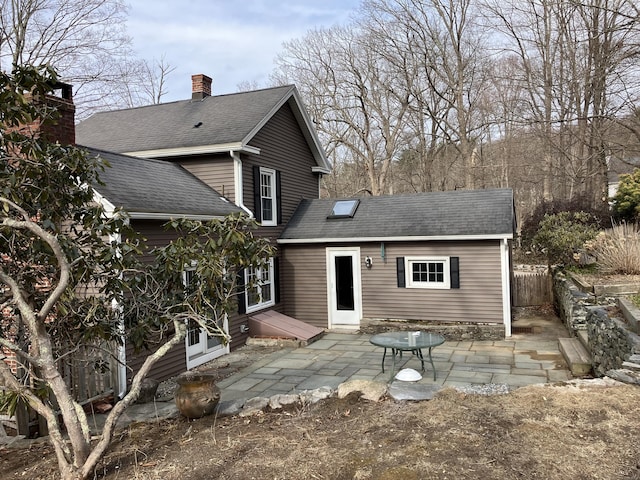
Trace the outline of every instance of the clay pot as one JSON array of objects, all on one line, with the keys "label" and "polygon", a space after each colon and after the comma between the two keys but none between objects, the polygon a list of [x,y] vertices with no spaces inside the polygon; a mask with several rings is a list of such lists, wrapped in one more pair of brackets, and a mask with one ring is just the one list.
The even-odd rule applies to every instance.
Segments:
[{"label": "clay pot", "polygon": [[216,377],[215,374],[198,372],[184,372],[175,379],[179,386],[174,395],[176,405],[181,414],[188,418],[199,418],[214,413],[219,402],[220,398],[220,390],[215,384]]}]

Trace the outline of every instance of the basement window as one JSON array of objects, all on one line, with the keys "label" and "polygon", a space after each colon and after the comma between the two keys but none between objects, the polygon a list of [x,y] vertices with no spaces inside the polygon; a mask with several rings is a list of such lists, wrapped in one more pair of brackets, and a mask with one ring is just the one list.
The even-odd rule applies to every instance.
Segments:
[{"label": "basement window", "polygon": [[342,218],[353,218],[360,201],[357,199],[352,200],[339,200],[334,203],[332,210],[330,214],[327,218],[329,219]]}]

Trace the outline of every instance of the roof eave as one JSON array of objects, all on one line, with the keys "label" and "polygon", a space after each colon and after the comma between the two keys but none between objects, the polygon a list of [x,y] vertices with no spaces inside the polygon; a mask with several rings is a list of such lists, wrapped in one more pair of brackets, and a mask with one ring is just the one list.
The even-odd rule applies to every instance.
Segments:
[{"label": "roof eave", "polygon": [[204,221],[215,220],[221,220],[225,217],[222,215],[190,214],[171,213],[153,212],[128,212],[128,214],[131,219],[142,220],[163,220],[170,221],[178,218],[183,219]]},{"label": "roof eave", "polygon": [[243,142],[235,142],[233,143],[215,144],[190,147],[181,147],[162,149],[157,149],[125,152],[122,154],[143,158],[162,158],[177,157],[195,155],[227,153],[231,151],[236,152],[248,153],[258,155],[260,154],[260,149],[249,145]]},{"label": "roof eave", "polygon": [[342,238],[338,237],[320,238],[290,239],[278,239],[276,243],[283,244],[308,244],[331,243],[352,243],[375,242],[404,242],[427,241],[457,241],[492,240],[508,240],[513,239],[513,233],[508,234],[474,235],[453,235],[431,236],[400,236],[378,237],[350,237]]}]

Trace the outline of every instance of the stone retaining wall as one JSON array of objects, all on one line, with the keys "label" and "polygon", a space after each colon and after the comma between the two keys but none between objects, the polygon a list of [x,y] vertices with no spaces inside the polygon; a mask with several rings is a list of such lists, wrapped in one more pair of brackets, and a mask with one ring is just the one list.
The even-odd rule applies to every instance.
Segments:
[{"label": "stone retaining wall", "polygon": [[593,360],[593,368],[596,376],[604,376],[608,371],[622,368],[622,364],[632,355],[640,352],[640,337],[631,331],[628,324],[617,318],[611,317],[605,309],[600,308],[589,311],[587,318],[587,328],[589,347]]},{"label": "stone retaining wall", "polygon": [[622,368],[622,364],[632,355],[640,352],[640,337],[631,331],[629,324],[618,318],[612,317],[606,308],[614,304],[610,298],[597,297],[593,294],[583,292],[573,283],[572,279],[560,271],[554,271],[553,276],[554,299],[557,311],[570,332],[575,336],[579,330],[587,330],[588,347],[593,360],[593,369],[596,376],[604,376],[609,371]]},{"label": "stone retaining wall", "polygon": [[598,304],[595,295],[583,292],[575,284],[575,283],[560,270],[555,270],[552,275],[553,277],[553,291],[554,303],[557,311],[570,332],[574,332],[586,329],[586,321],[588,310]]},{"label": "stone retaining wall", "polygon": [[397,330],[408,331],[423,331],[440,334],[450,341],[483,340],[505,340],[505,327],[501,324],[489,324],[465,323],[446,324],[431,322],[414,322],[403,320],[394,320],[366,319],[361,323],[359,331],[363,333],[374,334]]}]

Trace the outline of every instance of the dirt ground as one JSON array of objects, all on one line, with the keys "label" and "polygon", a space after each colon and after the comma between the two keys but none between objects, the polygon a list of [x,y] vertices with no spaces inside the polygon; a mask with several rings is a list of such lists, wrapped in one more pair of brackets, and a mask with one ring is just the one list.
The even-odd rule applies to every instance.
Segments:
[{"label": "dirt ground", "polygon": [[[294,411],[271,413],[249,418],[204,418],[193,422],[182,418],[156,423],[134,424],[120,432],[96,472],[97,479],[288,479],[479,479],[640,479],[640,421],[640,388],[629,386],[604,386],[597,381],[592,386],[530,386],[505,395],[485,396],[463,394],[446,389],[429,402],[403,403],[388,400],[376,404],[353,396],[340,400],[335,397]],[[56,479],[56,467],[51,448],[43,444],[23,449],[0,449],[0,470],[3,479]]]}]

